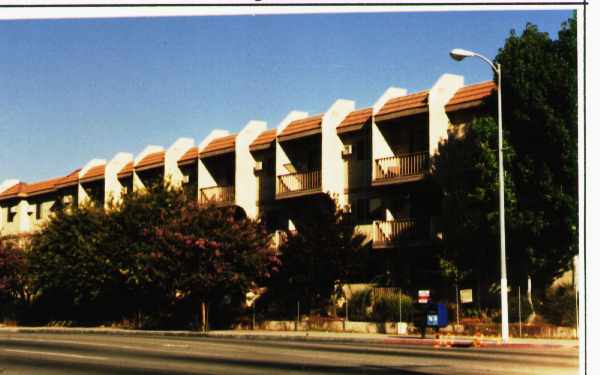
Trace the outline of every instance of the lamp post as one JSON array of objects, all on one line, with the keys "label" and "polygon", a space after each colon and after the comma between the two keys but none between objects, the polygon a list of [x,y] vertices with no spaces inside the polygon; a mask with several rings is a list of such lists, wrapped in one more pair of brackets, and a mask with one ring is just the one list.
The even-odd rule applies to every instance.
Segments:
[{"label": "lamp post", "polygon": [[508,302],[507,279],[505,239],[505,225],[504,202],[504,179],[503,156],[502,119],[501,86],[501,64],[495,64],[486,57],[474,52],[462,49],[453,49],[449,54],[454,60],[459,61],[467,57],[478,57],[487,63],[498,76],[498,86],[497,90],[498,104],[498,152],[499,174],[499,195],[500,229],[500,245],[501,279],[501,307],[502,329],[502,342],[507,343],[509,338],[508,315]]}]

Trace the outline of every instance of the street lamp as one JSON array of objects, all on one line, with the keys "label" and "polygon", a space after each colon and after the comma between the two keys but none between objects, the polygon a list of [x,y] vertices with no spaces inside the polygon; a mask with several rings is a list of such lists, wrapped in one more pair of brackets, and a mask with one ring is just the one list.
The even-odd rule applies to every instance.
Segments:
[{"label": "street lamp", "polygon": [[508,302],[507,279],[506,259],[505,238],[504,190],[503,146],[502,129],[502,114],[501,91],[501,64],[495,64],[487,58],[477,53],[462,49],[454,49],[450,52],[450,56],[456,61],[460,61],[467,57],[477,57],[489,64],[498,77],[498,86],[497,90],[498,104],[498,152],[499,174],[499,199],[500,221],[500,239],[501,273],[501,307],[502,329],[502,342],[507,343],[509,338],[508,317]]}]

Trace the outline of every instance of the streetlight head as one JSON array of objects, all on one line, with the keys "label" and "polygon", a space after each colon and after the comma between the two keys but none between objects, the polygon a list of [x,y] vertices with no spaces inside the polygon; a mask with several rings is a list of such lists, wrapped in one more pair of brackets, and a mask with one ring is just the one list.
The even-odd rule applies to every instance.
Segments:
[{"label": "streetlight head", "polygon": [[463,60],[466,57],[471,57],[476,56],[474,52],[462,49],[456,48],[457,49],[453,49],[450,53],[450,55],[454,60],[459,61]]}]

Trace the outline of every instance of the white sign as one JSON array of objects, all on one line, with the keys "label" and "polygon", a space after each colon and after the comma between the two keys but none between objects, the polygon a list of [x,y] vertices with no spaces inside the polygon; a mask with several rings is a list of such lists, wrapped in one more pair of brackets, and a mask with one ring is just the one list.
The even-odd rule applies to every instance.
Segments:
[{"label": "white sign", "polygon": [[464,289],[460,290],[460,297],[461,303],[471,303],[473,302],[473,298],[472,289]]},{"label": "white sign", "polygon": [[418,293],[418,303],[427,303],[429,302],[430,292],[429,290],[419,290]]}]

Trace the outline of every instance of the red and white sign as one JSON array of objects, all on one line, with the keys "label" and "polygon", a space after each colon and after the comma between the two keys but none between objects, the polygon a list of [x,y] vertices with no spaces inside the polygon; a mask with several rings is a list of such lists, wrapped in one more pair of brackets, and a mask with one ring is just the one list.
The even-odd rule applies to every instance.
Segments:
[{"label": "red and white sign", "polygon": [[418,293],[418,303],[428,303],[429,301],[430,295],[430,291],[428,290],[419,290]]}]

